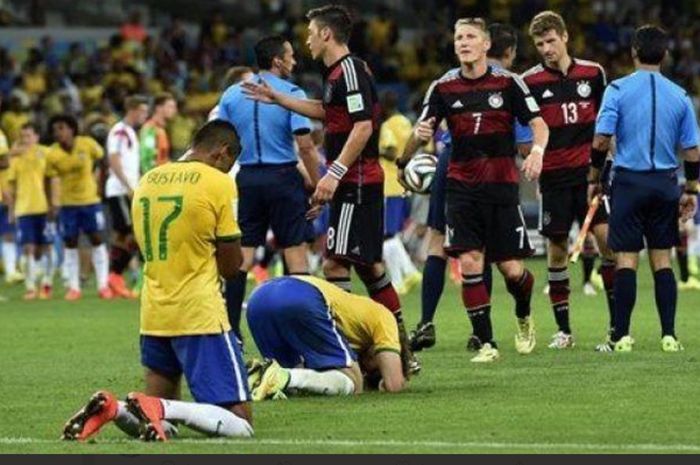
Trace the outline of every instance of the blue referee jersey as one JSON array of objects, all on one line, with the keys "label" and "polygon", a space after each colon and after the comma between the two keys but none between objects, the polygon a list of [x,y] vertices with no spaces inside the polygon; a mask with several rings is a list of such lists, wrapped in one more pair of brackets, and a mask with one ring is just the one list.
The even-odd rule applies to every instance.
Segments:
[{"label": "blue referee jersey", "polygon": [[[218,118],[233,124],[240,137],[242,149],[238,162],[243,166],[266,165],[283,165],[297,162],[297,156],[294,149],[294,135],[309,133],[313,127],[309,119],[277,105],[263,103],[247,98],[243,92],[240,84],[235,84],[226,90],[220,99]],[[261,78],[274,89],[301,99],[307,98],[305,92],[297,86],[271,73],[263,72],[252,77],[254,82],[261,82]]]},{"label": "blue referee jersey", "polygon": [[676,152],[680,149],[689,149],[698,145],[699,141],[696,115],[690,98],[684,90],[658,72],[639,70],[629,75],[611,82],[605,91],[595,130],[596,134],[616,136],[616,152],[612,167],[633,171],[656,171],[675,170],[680,166]]}]

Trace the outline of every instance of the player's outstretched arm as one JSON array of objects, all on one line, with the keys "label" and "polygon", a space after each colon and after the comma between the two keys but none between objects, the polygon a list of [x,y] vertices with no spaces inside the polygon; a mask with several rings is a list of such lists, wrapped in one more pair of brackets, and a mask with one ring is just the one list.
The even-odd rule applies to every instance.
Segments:
[{"label": "player's outstretched arm", "polygon": [[266,103],[277,104],[294,112],[314,119],[321,120],[325,120],[325,112],[321,100],[303,99],[299,99],[284,93],[276,91],[263,80],[259,83],[249,81],[243,82],[241,85],[246,96],[251,99]]},{"label": "player's outstretched arm", "polygon": [[400,355],[394,352],[386,351],[382,351],[375,355],[376,362],[379,368],[383,380],[380,383],[380,390],[388,392],[398,392],[404,389],[406,381],[402,370],[401,360]]}]

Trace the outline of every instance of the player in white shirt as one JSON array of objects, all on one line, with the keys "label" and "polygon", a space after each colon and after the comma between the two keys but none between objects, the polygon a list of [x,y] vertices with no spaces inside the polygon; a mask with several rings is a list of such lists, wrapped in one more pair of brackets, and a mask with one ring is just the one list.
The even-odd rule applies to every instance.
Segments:
[{"label": "player in white shirt", "polygon": [[105,194],[112,220],[112,228],[114,232],[112,241],[110,271],[108,282],[114,295],[126,298],[136,298],[135,294],[126,286],[123,275],[123,271],[127,268],[135,250],[131,213],[131,200],[139,179],[140,155],[139,140],[135,129],[143,124],[148,116],[149,110],[148,100],[142,96],[135,95],[126,98],[124,103],[125,115],[123,119],[110,129],[107,139],[107,151],[109,167],[109,175],[106,183]]}]

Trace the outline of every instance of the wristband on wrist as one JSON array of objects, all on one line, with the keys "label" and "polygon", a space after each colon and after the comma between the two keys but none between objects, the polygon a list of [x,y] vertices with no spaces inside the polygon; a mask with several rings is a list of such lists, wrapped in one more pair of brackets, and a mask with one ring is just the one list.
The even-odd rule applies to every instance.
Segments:
[{"label": "wristband on wrist", "polygon": [[600,170],[604,167],[607,155],[607,151],[591,148],[590,159],[591,157],[591,165],[595,168]]},{"label": "wristband on wrist", "polygon": [[542,146],[538,145],[533,145],[530,152],[533,153],[541,155],[543,155],[545,150],[544,149]]},{"label": "wristband on wrist", "polygon": [[410,159],[408,160],[403,160],[403,159],[399,157],[400,158],[396,158],[395,162],[396,166],[400,169],[404,169],[407,165]]},{"label": "wristband on wrist", "polygon": [[339,181],[344,177],[348,170],[348,168],[337,160],[330,165],[328,170],[328,174],[329,174],[334,178]]},{"label": "wristband on wrist", "polygon": [[686,180],[691,182],[693,181],[697,182],[700,175],[700,161],[684,161],[684,172]]}]

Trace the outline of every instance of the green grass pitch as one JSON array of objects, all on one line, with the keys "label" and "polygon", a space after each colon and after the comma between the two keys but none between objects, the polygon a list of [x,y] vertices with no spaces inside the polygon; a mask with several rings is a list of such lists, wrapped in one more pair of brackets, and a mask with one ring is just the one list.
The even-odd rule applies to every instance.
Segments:
[{"label": "green grass pitch", "polygon": [[[424,369],[404,393],[393,395],[373,393],[347,398],[300,398],[254,405],[255,440],[210,440],[183,427],[181,437],[166,444],[148,444],[127,438],[110,425],[90,444],[65,443],[58,440],[64,421],[97,389],[106,388],[122,396],[143,386],[138,349],[138,308],[135,302],[117,301],[107,303],[97,300],[92,290],[77,304],[60,300],[21,302],[21,286],[0,289],[11,301],[0,304],[0,453],[441,453],[511,453],[700,452],[698,409],[700,402],[700,292],[680,292],[677,329],[686,350],[678,354],[662,354],[651,279],[645,262],[642,266],[632,332],[637,342],[632,354],[597,354],[592,349],[604,336],[608,316],[604,296],[584,297],[581,291],[580,265],[572,271],[572,322],[578,346],[569,352],[554,352],[545,347],[555,328],[547,297],[541,293],[546,271],[544,261],[529,261],[537,279],[533,305],[539,344],[531,356],[519,356],[512,347],[515,324],[511,301],[498,275],[494,289],[493,314],[495,334],[502,351],[502,361],[486,366],[474,366],[464,348],[470,326],[463,309],[458,287],[448,282],[437,316],[438,346],[420,354]],[[403,298],[405,317],[412,328],[421,314],[419,289]]]}]

